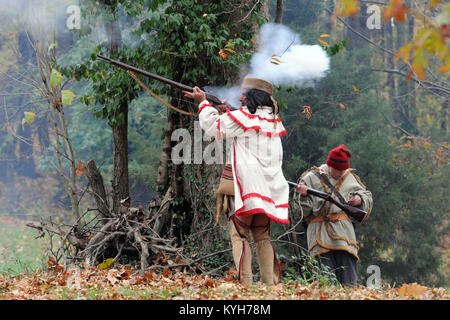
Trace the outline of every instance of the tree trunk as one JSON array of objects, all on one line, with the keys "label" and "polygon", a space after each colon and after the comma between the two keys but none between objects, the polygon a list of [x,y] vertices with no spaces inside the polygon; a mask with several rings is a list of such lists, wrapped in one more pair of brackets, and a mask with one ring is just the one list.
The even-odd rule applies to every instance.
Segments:
[{"label": "tree trunk", "polygon": [[450,116],[450,99],[448,96],[445,101],[442,104],[442,110],[441,123],[440,127],[443,131],[444,133],[444,137],[448,137],[449,133],[449,127],[448,120]]},{"label": "tree trunk", "polygon": [[[416,108],[416,91],[415,89],[416,83],[412,81],[408,81],[408,89],[410,93],[409,96],[409,104],[410,110],[415,110]],[[407,19],[408,24],[407,41],[408,42],[412,41],[414,37],[414,33],[415,17],[412,15],[408,15],[408,21]],[[412,117],[412,114],[409,116]]]},{"label": "tree trunk", "polygon": [[[393,23],[390,19],[385,25],[386,25],[386,46],[390,51],[395,52],[394,38],[393,31]],[[392,107],[394,103],[393,98],[394,97],[395,97],[396,88],[394,74],[388,73],[387,76],[387,81],[386,83],[388,87],[389,95],[389,99]],[[387,60],[388,68],[392,70],[395,69],[394,65],[393,56],[391,55],[387,55]],[[395,118],[397,118],[395,113],[393,110],[393,117],[394,121],[398,119]]]},{"label": "tree trunk", "polygon": [[325,26],[326,30],[325,28],[326,33],[331,33],[333,28],[333,24],[331,18],[332,18],[332,14],[335,10],[335,4],[334,0],[328,0],[325,4],[329,7],[329,11],[326,11],[327,22],[326,22]]},{"label": "tree trunk", "polygon": [[158,191],[160,195],[164,195],[165,191],[168,187],[169,177],[169,164],[171,157],[172,144],[171,137],[172,133],[174,129],[174,122],[175,118],[173,113],[168,111],[168,120],[164,135],[164,140],[162,148],[158,170],[157,181]]},{"label": "tree trunk", "polygon": [[276,11],[275,19],[275,23],[283,24],[282,23],[283,19],[284,5],[284,0],[277,0]]},{"label": "tree trunk", "polygon": [[120,200],[129,197],[129,184],[128,161],[128,103],[123,101],[117,114],[123,114],[123,122],[120,123],[112,127],[113,135],[113,152],[114,160],[113,183],[113,212],[119,213],[120,209]]},{"label": "tree trunk", "polygon": [[369,36],[367,26],[366,24],[367,16],[366,14],[367,10],[366,4],[360,3],[360,9],[359,13],[354,16],[349,16],[347,19],[348,24],[353,30],[347,27],[347,36],[349,40],[349,44],[346,47],[347,50],[351,50],[361,48],[366,45],[366,41],[353,31],[354,30],[368,38]]},{"label": "tree trunk", "polygon": [[[397,120],[401,127],[406,129],[407,131],[412,132],[417,129],[413,114],[413,110],[411,104],[410,91],[414,91],[415,82],[411,88],[411,83],[406,81],[401,81],[401,78],[397,77],[396,89],[394,101],[395,101],[395,105],[394,111],[396,115]],[[394,42],[396,46],[393,52],[397,51],[405,45],[407,40],[407,29],[410,26],[400,23],[396,25],[396,37]],[[396,66],[394,63],[394,68],[399,71],[400,67],[400,61],[398,61]]]},{"label": "tree trunk", "polygon": [[[112,183],[113,193],[112,197],[113,201],[113,212],[118,213],[120,212],[120,200],[129,197],[129,183],[128,160],[128,103],[125,99],[120,102],[120,109],[115,112],[114,117],[121,120],[112,127],[113,135],[113,154],[114,164],[113,179]],[[109,46],[109,51],[111,56],[116,56],[122,44],[122,34],[117,16],[115,19],[106,21],[105,25]],[[110,0],[104,0],[100,2],[102,5],[111,6]]]}]

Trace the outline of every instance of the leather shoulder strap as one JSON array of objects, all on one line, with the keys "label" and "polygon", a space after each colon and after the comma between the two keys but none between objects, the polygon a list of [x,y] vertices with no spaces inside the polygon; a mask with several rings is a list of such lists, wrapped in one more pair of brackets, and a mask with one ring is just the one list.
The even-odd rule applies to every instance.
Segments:
[{"label": "leather shoulder strap", "polygon": [[316,170],[313,170],[314,174],[330,188],[333,193],[334,193],[341,203],[345,204],[346,202],[342,195],[339,192],[331,183],[328,179],[328,178],[321,174]]}]

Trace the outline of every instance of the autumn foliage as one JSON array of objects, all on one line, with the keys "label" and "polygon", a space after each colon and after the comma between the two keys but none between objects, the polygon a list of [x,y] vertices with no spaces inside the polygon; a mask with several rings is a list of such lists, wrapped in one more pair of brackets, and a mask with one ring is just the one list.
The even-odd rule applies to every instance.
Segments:
[{"label": "autumn foliage", "polygon": [[[450,11],[450,3],[442,4],[441,11],[435,19],[424,16],[418,8],[409,8],[403,0],[390,0],[384,9],[383,14],[383,19],[385,23],[392,19],[395,23],[404,23],[407,19],[407,15],[411,15],[424,22],[424,27],[419,30],[412,40],[398,50],[394,56],[394,60],[402,59],[403,62],[409,65],[409,71],[407,75],[407,80],[410,80],[413,76],[421,80],[425,80],[430,58],[435,57],[444,64],[436,69],[443,74],[447,73],[450,69],[450,58],[448,44],[447,40],[450,35],[448,22]],[[339,16],[355,16],[359,11],[359,0],[340,0],[337,5],[332,20]],[[433,10],[438,10],[439,5],[444,1],[441,0],[431,0],[429,4]]]},{"label": "autumn foliage", "polygon": [[401,300],[410,299],[427,300],[431,299],[435,300],[450,299],[448,292],[443,288],[429,288],[416,284],[405,284],[399,288],[384,287],[379,289],[365,287],[360,285],[354,288],[330,286],[321,286],[316,282],[306,286],[291,280],[269,287],[259,282],[250,286],[240,284],[235,278],[235,270],[229,270],[226,276],[217,278],[206,275],[191,274],[181,271],[176,272],[165,269],[161,272],[148,271],[142,274],[128,266],[121,265],[100,270],[96,267],[86,268],[65,268],[49,259],[47,269],[43,271],[20,275],[13,277],[0,275],[0,299],[43,299],[47,300],[66,299],[76,300],[95,299],[121,300],[125,299],[142,300],[172,299],[207,300],[316,300],[379,300],[390,299]]}]

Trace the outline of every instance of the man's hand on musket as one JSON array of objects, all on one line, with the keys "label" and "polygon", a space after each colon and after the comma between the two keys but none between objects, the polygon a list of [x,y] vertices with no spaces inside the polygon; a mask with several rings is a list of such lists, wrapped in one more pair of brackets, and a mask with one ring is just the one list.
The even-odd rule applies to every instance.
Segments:
[{"label": "man's hand on musket", "polygon": [[[197,102],[199,103],[205,100],[206,100],[206,95],[204,91],[199,88],[200,87],[195,86],[193,89],[193,92],[186,91],[182,91],[185,97],[187,97],[193,99]],[[217,105],[216,107],[221,115],[224,111],[225,113],[227,106],[228,108],[226,100],[222,100],[223,105]]]},{"label": "man's hand on musket", "polygon": [[304,184],[298,184],[297,188],[296,186],[295,192],[296,192],[304,196],[308,195],[307,194],[308,186]]},{"label": "man's hand on musket", "polygon": [[361,199],[359,195],[355,195],[355,196],[351,198],[348,202],[349,205],[356,207],[360,205],[361,203]]},{"label": "man's hand on musket", "polygon": [[187,97],[193,99],[199,103],[205,100],[206,100],[206,95],[204,91],[199,88],[200,87],[195,86],[193,89],[193,92],[186,91],[182,91],[185,97]]},{"label": "man's hand on musket", "polygon": [[228,105],[227,100],[221,100],[222,104],[221,105],[217,105],[216,108],[219,112],[219,114],[223,114],[229,106],[228,107],[227,103]]}]

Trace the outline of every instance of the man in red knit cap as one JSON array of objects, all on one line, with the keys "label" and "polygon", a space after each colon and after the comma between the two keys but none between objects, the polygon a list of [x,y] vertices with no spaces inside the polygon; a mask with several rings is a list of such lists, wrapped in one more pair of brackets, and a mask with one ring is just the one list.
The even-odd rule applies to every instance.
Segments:
[{"label": "man in red knit cap", "polygon": [[355,235],[354,226],[358,222],[349,216],[335,205],[320,198],[307,194],[308,187],[331,194],[341,202],[357,207],[367,212],[365,219],[369,216],[373,203],[371,192],[366,188],[359,178],[350,167],[351,154],[343,144],[330,151],[325,164],[318,167],[313,167],[302,174],[296,192],[301,194],[301,203],[304,217],[308,224],[307,230],[308,252],[313,257],[318,257],[321,264],[328,266],[331,271],[335,273],[337,280],[343,285],[357,285],[357,275],[358,247]]}]

